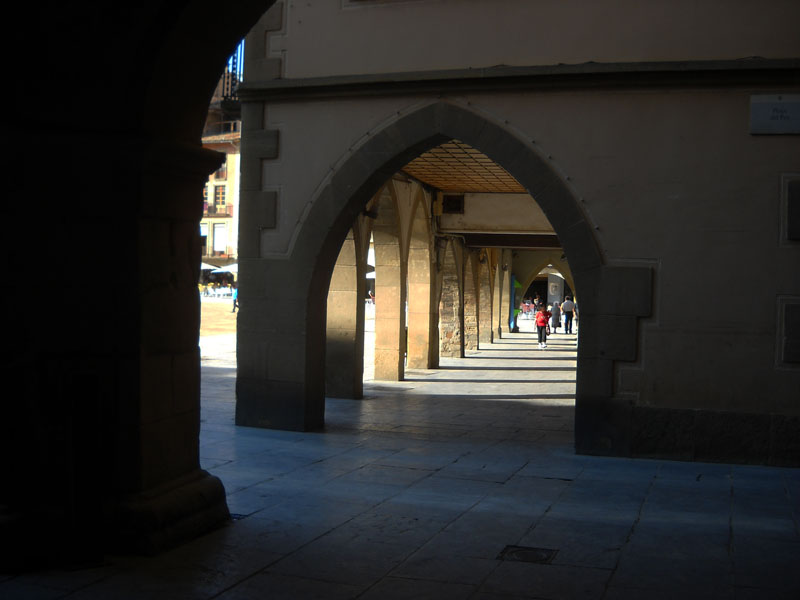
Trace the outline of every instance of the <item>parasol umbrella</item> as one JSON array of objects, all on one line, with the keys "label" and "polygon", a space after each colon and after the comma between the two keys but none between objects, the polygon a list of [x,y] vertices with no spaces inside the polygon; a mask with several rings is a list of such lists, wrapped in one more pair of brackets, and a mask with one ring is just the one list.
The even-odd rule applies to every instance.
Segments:
[{"label": "parasol umbrella", "polygon": [[211,273],[234,273],[234,274],[238,273],[238,263],[234,263],[223,267],[215,268]]},{"label": "parasol umbrella", "polygon": [[217,266],[208,264],[203,262],[201,262],[201,271],[214,270],[218,268]]}]

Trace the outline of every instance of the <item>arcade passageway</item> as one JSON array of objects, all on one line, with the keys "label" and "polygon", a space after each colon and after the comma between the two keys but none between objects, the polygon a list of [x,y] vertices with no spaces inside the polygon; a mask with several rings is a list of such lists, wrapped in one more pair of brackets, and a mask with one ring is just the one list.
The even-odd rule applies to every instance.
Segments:
[{"label": "arcade passageway", "polygon": [[[552,273],[539,278],[547,304],[562,303],[574,283],[566,255],[553,228],[534,198],[501,166],[476,149],[458,140],[451,140],[417,156],[382,184],[360,211],[339,250],[328,288],[326,310],[325,396],[358,399],[363,397],[362,374],[383,381],[403,381],[406,368],[431,369],[439,366],[441,357],[464,357],[466,352],[489,344],[516,328],[514,312],[523,300],[521,293],[541,272]],[[252,398],[238,396],[237,424],[260,427],[261,419],[239,418],[240,406],[253,406]],[[249,364],[247,344],[239,346],[239,366]],[[243,331],[241,318],[237,330]],[[318,304],[313,313],[324,308]]]}]

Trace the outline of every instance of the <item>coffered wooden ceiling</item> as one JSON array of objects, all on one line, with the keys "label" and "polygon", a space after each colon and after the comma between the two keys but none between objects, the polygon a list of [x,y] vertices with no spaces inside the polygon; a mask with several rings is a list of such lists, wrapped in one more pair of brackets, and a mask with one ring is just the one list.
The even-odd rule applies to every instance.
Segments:
[{"label": "coffered wooden ceiling", "polygon": [[[424,153],[406,165],[401,171],[410,176],[443,192],[455,194],[471,193],[527,193],[526,189],[508,172],[483,153],[467,144],[458,140],[451,140]],[[530,249],[559,249],[560,244],[555,234],[497,233],[488,229],[484,231],[460,232],[467,246]]]},{"label": "coffered wooden ceiling", "polygon": [[424,153],[404,167],[402,171],[415,178],[446,193],[465,193],[470,192],[493,193],[526,193],[525,189],[504,169],[478,150],[458,140],[451,140]]}]

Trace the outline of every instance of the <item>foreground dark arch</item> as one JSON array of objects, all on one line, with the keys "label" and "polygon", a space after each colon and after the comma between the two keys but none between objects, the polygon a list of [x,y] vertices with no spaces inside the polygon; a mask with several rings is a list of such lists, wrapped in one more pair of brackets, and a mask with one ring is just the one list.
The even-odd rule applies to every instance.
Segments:
[{"label": "foreground dark arch", "polygon": [[[6,378],[0,440],[6,461],[0,495],[2,510],[0,563],[46,565],[50,561],[87,563],[109,548],[152,552],[199,534],[228,517],[223,486],[200,467],[198,454],[200,361],[198,352],[199,314],[196,289],[200,252],[197,224],[201,214],[201,187],[220,162],[219,154],[201,149],[200,140],[210,99],[228,55],[274,0],[244,0],[222,15],[218,3],[182,0],[110,6],[79,2],[20,5],[15,16],[18,28],[7,38],[6,56],[23,54],[30,68],[20,70],[10,91],[15,102],[12,139],[19,140],[25,201],[11,205],[7,217],[19,225],[6,240],[24,298],[3,296],[16,317],[7,323]],[[68,184],[79,174],[84,181],[78,194]],[[66,256],[80,253],[80,270]]]},{"label": "foreground dark arch", "polygon": [[[324,422],[324,393],[314,381],[314,373],[324,371],[324,344],[325,316],[312,308],[312,290],[327,289],[339,249],[352,222],[381,185],[412,159],[441,143],[457,138],[481,151],[510,172],[537,201],[557,233],[569,261],[582,302],[581,334],[578,363],[576,446],[579,451],[630,455],[630,408],[613,398],[613,373],[615,360],[635,360],[637,349],[637,317],[650,313],[651,274],[648,269],[606,267],[593,236],[591,228],[569,188],[533,148],[506,130],[471,111],[441,100],[400,118],[373,134],[333,175],[329,185],[320,192],[297,240],[290,261],[259,261],[252,276],[261,280],[265,267],[275,276],[293,274],[292,281],[305,282],[306,305],[302,320],[306,324],[303,374],[291,382],[259,378],[258,369],[248,369],[254,337],[240,317],[240,338],[250,336],[250,342],[239,345],[240,360],[237,411],[237,424],[302,429],[320,428]],[[620,298],[619,284],[638,293]],[[241,284],[245,294],[248,272],[243,271]],[[255,231],[241,230],[241,240]]]}]

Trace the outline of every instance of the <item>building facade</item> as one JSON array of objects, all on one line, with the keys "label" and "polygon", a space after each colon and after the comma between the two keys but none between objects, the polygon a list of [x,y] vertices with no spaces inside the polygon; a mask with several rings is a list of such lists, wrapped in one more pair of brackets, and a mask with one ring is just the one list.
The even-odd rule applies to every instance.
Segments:
[{"label": "building facade", "polygon": [[[458,350],[474,347],[470,310],[477,305],[471,251],[512,248],[517,241],[499,239],[514,224],[526,245],[544,252],[543,228],[520,217],[515,192],[540,209],[556,237],[559,256],[542,262],[540,269],[564,256],[581,311],[575,442],[579,452],[705,460],[739,460],[783,464],[796,462],[799,382],[794,315],[798,308],[798,247],[790,214],[798,178],[797,40],[776,21],[772,35],[753,25],[766,16],[742,3],[716,7],[727,15],[724,27],[716,23],[713,8],[665,11],[658,19],[621,2],[606,29],[592,26],[609,7],[517,2],[352,2],[301,6],[276,3],[250,33],[243,98],[244,148],[241,232],[242,294],[250,305],[239,318],[238,420],[242,424],[305,429],[323,425],[324,389],[315,374],[324,369],[324,320],[305,310],[307,295],[325,286],[346,231],[366,205],[385,203],[384,183],[413,172],[414,159],[455,146],[480,153],[511,175],[519,189],[495,187],[484,197],[465,197],[477,217],[468,229],[443,213],[431,230],[434,237],[449,230],[464,240],[454,251],[458,277],[448,285],[457,302]],[[400,250],[393,298],[403,299],[409,223],[398,203],[382,209],[399,223],[393,235]],[[758,271],[758,264],[774,265],[746,295],[760,310],[743,324],[740,273]],[[293,319],[263,320],[272,306],[293,306]],[[779,1],[775,13],[795,14],[795,6]],[[269,281],[292,281],[282,292],[265,284]],[[433,195],[458,191],[443,182]],[[457,3],[459,27],[448,27]],[[290,324],[307,323],[300,337]],[[531,279],[536,273],[516,273],[518,280]]]},{"label": "building facade", "polygon": [[224,154],[225,159],[218,169],[210,175],[203,189],[203,215],[200,225],[200,232],[203,261],[211,260],[220,265],[230,264],[237,259],[238,231],[238,204],[240,180],[241,126],[241,113],[237,90],[242,78],[244,51],[243,41],[229,59],[210,102],[202,139],[203,148]]},{"label": "building facade", "polygon": [[225,153],[224,164],[212,174],[203,189],[203,216],[200,222],[200,231],[203,261],[211,260],[223,264],[235,261],[237,256],[238,232],[238,215],[237,204],[239,192],[240,134],[237,130],[235,133],[203,137],[203,147]]}]

